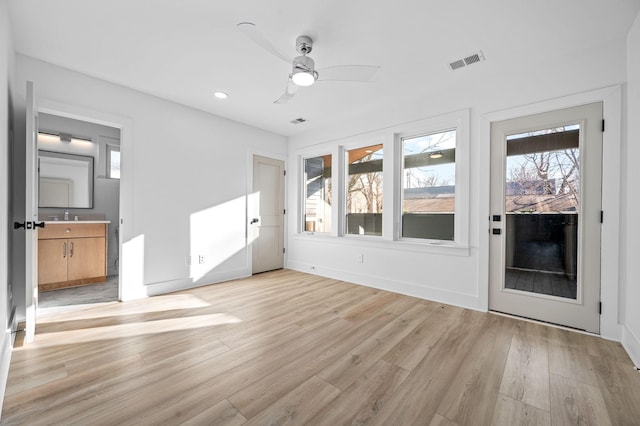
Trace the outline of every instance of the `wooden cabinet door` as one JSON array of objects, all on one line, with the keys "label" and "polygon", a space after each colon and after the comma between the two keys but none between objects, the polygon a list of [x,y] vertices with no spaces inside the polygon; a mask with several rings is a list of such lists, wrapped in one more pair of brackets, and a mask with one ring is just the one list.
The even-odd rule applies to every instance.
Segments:
[{"label": "wooden cabinet door", "polygon": [[105,238],[79,238],[75,239],[69,239],[69,247],[67,273],[67,280],[77,280],[81,279],[106,276],[106,264],[105,260],[106,252]]},{"label": "wooden cabinet door", "polygon": [[[68,244],[67,240],[61,239],[52,239],[50,240],[39,240],[38,253],[38,284],[42,284],[62,282],[67,281],[67,270]],[[66,255],[65,252],[65,245],[66,247]]]}]

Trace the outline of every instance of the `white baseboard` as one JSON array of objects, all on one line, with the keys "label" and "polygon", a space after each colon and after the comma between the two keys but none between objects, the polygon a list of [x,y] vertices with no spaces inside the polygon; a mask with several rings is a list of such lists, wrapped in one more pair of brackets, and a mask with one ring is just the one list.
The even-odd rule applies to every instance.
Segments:
[{"label": "white baseboard", "polygon": [[234,270],[215,274],[209,274],[205,277],[195,282],[191,278],[165,281],[156,283],[146,284],[146,294],[149,296],[153,296],[199,287],[246,277],[251,276],[250,271],[246,268],[242,268]]},{"label": "white baseboard", "polygon": [[321,266],[309,264],[289,259],[287,267],[293,270],[313,274],[366,286],[419,298],[448,304],[478,311],[486,312],[486,310],[479,307],[481,302],[477,297],[466,294],[448,291],[437,288],[409,283],[396,280],[390,280],[370,275],[357,273]]},{"label": "white baseboard", "polygon": [[6,388],[9,370],[12,351],[15,334],[10,331],[12,330],[7,330],[4,334],[2,340],[0,367],[0,414],[2,413],[2,409]]},{"label": "white baseboard", "polygon": [[631,332],[627,327],[623,325],[622,328],[622,336],[621,343],[629,355],[632,361],[637,368],[640,368],[640,339]]}]

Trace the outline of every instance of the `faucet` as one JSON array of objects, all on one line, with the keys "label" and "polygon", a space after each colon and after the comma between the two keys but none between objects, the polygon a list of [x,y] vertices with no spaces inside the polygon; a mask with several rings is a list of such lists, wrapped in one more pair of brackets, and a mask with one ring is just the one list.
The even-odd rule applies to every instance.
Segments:
[{"label": "faucet", "polygon": [[64,220],[67,221],[69,220],[69,210],[67,209],[65,209],[64,214]]}]

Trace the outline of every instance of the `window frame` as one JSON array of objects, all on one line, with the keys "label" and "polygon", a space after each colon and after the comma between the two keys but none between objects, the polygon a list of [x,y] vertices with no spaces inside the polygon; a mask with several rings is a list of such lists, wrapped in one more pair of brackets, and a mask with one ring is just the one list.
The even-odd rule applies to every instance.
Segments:
[{"label": "window frame", "polygon": [[121,158],[121,150],[119,145],[107,144],[106,145],[106,177],[109,179],[120,180],[120,177],[112,177],[111,172],[111,153],[114,152],[118,152],[120,155],[120,160]]},{"label": "window frame", "polygon": [[[335,183],[336,175],[335,160],[336,156],[329,150],[324,150],[317,154],[299,155],[300,173],[300,217],[298,229],[300,234],[311,235],[337,235],[335,220],[335,215],[336,189]],[[306,209],[307,189],[305,161],[313,158],[324,157],[328,155],[331,159],[331,188],[332,192],[331,207],[331,214],[332,224],[330,232],[306,231]]]},{"label": "window frame", "polygon": [[[411,128],[395,135],[395,163],[396,169],[395,178],[396,184],[394,188],[395,198],[394,213],[397,219],[395,223],[394,236],[396,241],[413,244],[468,247],[469,241],[469,177],[470,173],[469,166],[469,110],[463,110],[424,120],[411,126]],[[402,223],[404,192],[404,163],[403,140],[427,135],[431,135],[456,130],[455,165],[454,239],[450,240],[408,237],[402,237]]]},{"label": "window frame", "polygon": [[[297,152],[298,173],[296,186],[298,195],[297,230],[296,237],[313,239],[322,238],[337,238],[345,244],[387,247],[402,250],[439,254],[469,256],[470,196],[470,109],[462,109],[441,115],[400,124],[369,132],[299,148]],[[456,130],[455,196],[454,225],[454,240],[442,240],[401,237],[402,204],[403,158],[401,138],[437,133],[445,130]],[[383,202],[382,235],[346,234],[346,197],[348,173],[347,150],[383,144]],[[305,200],[304,159],[323,155],[332,154],[332,229],[330,233],[313,233],[304,231]]]},{"label": "window frame", "polygon": [[[342,174],[341,179],[340,214],[341,236],[345,238],[366,239],[378,240],[388,238],[389,236],[385,229],[385,206],[393,205],[393,199],[389,199],[387,187],[393,188],[393,185],[386,184],[388,177],[389,162],[391,157],[386,153],[390,146],[388,142],[388,135],[384,133],[376,133],[348,139],[350,140],[340,146],[341,151],[340,160]],[[381,235],[353,234],[347,232],[347,206],[348,184],[349,175],[348,170],[348,152],[357,149],[378,145],[383,145],[382,172],[382,209],[381,218],[382,224]]]},{"label": "window frame", "polygon": [[[456,232],[455,225],[456,210],[455,207],[455,201],[457,197],[457,168],[458,128],[447,128],[439,130],[408,135],[402,134],[397,137],[399,147],[398,151],[399,161],[399,184],[398,188],[399,196],[398,229],[397,238],[401,241],[406,241],[416,243],[424,242],[425,243],[432,243],[436,242],[451,243],[455,241]],[[454,179],[454,210],[454,219],[453,240],[448,240],[433,238],[405,237],[403,233],[405,190],[404,184],[405,182],[405,170],[404,141],[416,138],[446,133],[447,132],[456,131],[455,142],[456,161],[454,161],[455,170]]]}]

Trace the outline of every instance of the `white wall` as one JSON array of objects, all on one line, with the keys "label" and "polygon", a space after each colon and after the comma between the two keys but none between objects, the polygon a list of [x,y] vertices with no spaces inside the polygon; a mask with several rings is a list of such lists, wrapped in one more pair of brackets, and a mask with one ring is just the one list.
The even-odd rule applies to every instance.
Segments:
[{"label": "white wall", "polygon": [[621,277],[622,285],[620,298],[622,307],[621,320],[623,327],[622,343],[630,354],[636,366],[640,366],[640,310],[638,306],[640,299],[640,266],[638,262],[640,255],[640,223],[637,217],[640,210],[640,199],[638,189],[640,181],[640,169],[637,164],[640,156],[640,13],[636,18],[627,38],[627,130],[626,144],[623,153],[626,162],[623,166],[623,202],[621,211],[623,227],[621,234]]},{"label": "white wall", "polygon": [[13,47],[10,32],[10,23],[8,18],[7,1],[0,0],[0,325],[2,326],[0,334],[0,412],[1,412],[9,366],[12,341],[10,318],[12,307],[10,292],[11,288],[9,266],[9,236],[10,222],[8,209],[10,173],[9,155],[11,132],[11,92],[10,88],[13,78],[14,56]]},{"label": "white wall", "polygon": [[[285,158],[287,150],[287,138],[215,116],[17,54],[16,58],[17,92],[23,106],[26,80],[33,80],[41,111],[121,127],[121,219],[120,235],[123,245],[121,264],[122,298],[128,299],[250,275],[250,258],[246,243],[246,215],[247,177],[250,171],[251,152]],[[203,254],[206,262],[202,265],[186,265],[186,258]]]},{"label": "white wall", "polygon": [[[339,124],[321,131],[308,133],[290,138],[289,164],[294,164],[300,152],[315,146],[338,146],[342,138],[467,108],[471,110],[469,229],[469,255],[438,253],[423,253],[391,246],[381,247],[364,242],[356,246],[348,243],[342,238],[318,238],[296,235],[297,219],[294,214],[289,217],[289,252],[288,265],[292,268],[379,287],[480,310],[488,309],[488,269],[489,155],[490,145],[487,114],[608,86],[625,83],[625,40],[617,40],[585,52],[577,52],[574,56],[537,64],[538,68],[528,69],[513,68],[508,73],[491,67],[490,53],[486,62],[462,70],[466,73],[455,74],[443,87],[441,91],[426,98],[399,100],[398,104],[381,106],[377,112],[346,124]],[[289,210],[298,212],[299,199],[296,185],[289,181]],[[364,253],[365,264],[356,263],[356,253]],[[609,164],[607,169],[618,170],[620,164]],[[602,284],[617,287],[618,282]]]}]

